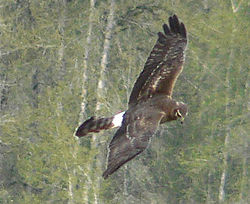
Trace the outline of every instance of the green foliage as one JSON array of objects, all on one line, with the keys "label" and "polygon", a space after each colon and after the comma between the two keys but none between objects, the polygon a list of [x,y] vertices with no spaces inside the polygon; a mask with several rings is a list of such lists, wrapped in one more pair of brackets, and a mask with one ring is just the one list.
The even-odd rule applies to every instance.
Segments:
[{"label": "green foliage", "polygon": [[[111,47],[108,54],[108,64],[104,74],[104,79],[100,79],[100,67],[110,2],[106,1],[97,1],[94,10],[90,10],[90,1],[27,1],[9,1],[2,2],[0,16],[0,98],[1,102],[0,113],[0,142],[7,145],[8,149],[0,151],[0,173],[7,179],[0,182],[0,203],[73,203],[93,202],[97,194],[101,203],[218,203],[220,181],[223,170],[224,153],[228,152],[227,167],[227,175],[225,189],[227,203],[247,202],[249,185],[248,149],[249,143],[248,91],[249,65],[249,6],[246,1],[167,1],[163,0],[151,1],[117,1],[115,8],[115,25],[111,41]],[[106,146],[114,133],[114,130],[98,134],[101,143],[95,146],[91,137],[76,140],[73,135],[79,121],[83,87],[86,92],[86,108],[84,119],[94,114],[97,100],[104,104],[100,114],[109,116],[119,111],[126,109],[131,89],[146,60],[156,40],[156,34],[161,28],[162,23],[175,12],[185,24],[189,34],[189,42],[186,57],[185,69],[176,84],[174,98],[189,104],[189,114],[183,126],[177,122],[161,125],[149,148],[140,156],[123,167],[108,180],[102,180],[101,175],[105,165]],[[97,99],[96,89],[99,80],[104,80],[103,96]],[[84,64],[85,50],[88,46],[89,51],[87,71]],[[89,24],[93,26],[90,45],[87,42]],[[225,136],[229,134],[229,145],[225,146]],[[240,8],[233,13],[232,2]],[[84,72],[88,80],[82,85]],[[88,21],[92,11],[93,19]],[[12,156],[7,158],[10,151]]]}]

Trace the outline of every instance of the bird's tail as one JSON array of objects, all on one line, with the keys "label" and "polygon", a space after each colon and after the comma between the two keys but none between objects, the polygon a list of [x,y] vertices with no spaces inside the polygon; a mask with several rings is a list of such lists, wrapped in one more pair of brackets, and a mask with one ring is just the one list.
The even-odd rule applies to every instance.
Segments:
[{"label": "bird's tail", "polygon": [[78,128],[75,134],[76,136],[80,137],[85,136],[89,133],[93,132],[96,133],[101,131],[102,130],[110,129],[113,128],[121,126],[122,121],[124,113],[125,112],[121,112],[121,113],[115,115],[111,117],[103,118],[97,118],[93,116],[81,124]]}]

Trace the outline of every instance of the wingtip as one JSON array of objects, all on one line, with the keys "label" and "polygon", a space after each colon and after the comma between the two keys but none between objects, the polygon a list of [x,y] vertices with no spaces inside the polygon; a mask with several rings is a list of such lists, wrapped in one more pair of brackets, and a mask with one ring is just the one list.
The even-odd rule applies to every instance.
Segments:
[{"label": "wingtip", "polygon": [[170,30],[167,24],[163,24],[163,29],[165,34],[167,35],[171,34]]},{"label": "wingtip", "polygon": [[169,22],[170,32],[177,34],[181,34],[180,35],[185,38],[187,37],[185,26],[182,22],[180,22],[177,15],[175,13],[174,15],[169,17]]},{"label": "wingtip", "polygon": [[114,166],[113,166],[109,164],[107,168],[104,172],[102,176],[103,176],[104,179],[106,179],[112,174],[120,168],[123,164],[123,162],[120,166],[119,163],[117,166],[117,164]]},{"label": "wingtip", "polygon": [[177,16],[177,15],[174,14],[172,18],[173,18],[173,21],[177,24],[179,24],[179,20]]},{"label": "wingtip", "polygon": [[178,18],[176,14],[175,14],[171,17],[177,22],[179,22]]},{"label": "wingtip", "polygon": [[112,168],[108,167],[104,172],[102,175],[102,176],[105,180],[112,174],[121,167],[119,166],[115,168]]},{"label": "wingtip", "polygon": [[107,171],[105,171],[102,176],[105,180],[109,177],[109,173],[108,175]]}]

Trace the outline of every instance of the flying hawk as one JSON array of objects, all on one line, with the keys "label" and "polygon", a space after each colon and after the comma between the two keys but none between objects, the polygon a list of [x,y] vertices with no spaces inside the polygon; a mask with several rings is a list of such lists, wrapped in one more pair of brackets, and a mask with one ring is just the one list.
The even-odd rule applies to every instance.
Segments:
[{"label": "flying hawk", "polygon": [[169,18],[169,25],[165,24],[163,26],[164,33],[159,31],[158,35],[158,39],[149,56],[144,67],[133,88],[128,105],[128,110],[107,118],[98,118],[92,117],[84,122],[76,131],[76,136],[81,137],[86,135],[91,132],[98,132],[103,129],[107,129],[116,127],[120,127],[115,134],[109,145],[108,165],[106,171],[102,174],[105,179],[117,170],[124,164],[143,152],[148,146],[152,137],[158,128],[159,124],[179,119],[182,121],[187,114],[187,105],[181,102],[178,102],[172,99],[172,93],[176,80],[183,69],[184,57],[185,59],[184,53],[187,43],[187,35],[185,27],[183,23],[179,23],[178,16],[174,15]]}]

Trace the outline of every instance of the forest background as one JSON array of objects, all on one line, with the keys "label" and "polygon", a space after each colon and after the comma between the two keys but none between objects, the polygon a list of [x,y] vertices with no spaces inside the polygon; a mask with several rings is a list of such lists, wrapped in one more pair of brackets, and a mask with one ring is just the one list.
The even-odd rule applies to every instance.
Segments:
[{"label": "forest background", "polygon": [[[250,203],[249,156],[249,116],[250,104],[249,99],[250,5],[248,0],[142,0],[138,1],[126,0],[0,0],[0,7],[0,203],[147,203]],[[80,139],[73,137],[76,127],[83,121],[92,115],[109,116],[127,108],[128,99],[133,85],[157,39],[157,32],[162,30],[162,25],[174,13],[185,23],[188,33],[189,41],[184,69],[177,82],[173,97],[188,104],[189,114],[183,125],[176,122],[161,125],[150,146],[144,153],[124,166],[107,180],[103,180],[101,176],[106,164],[107,146],[116,130],[111,130]]]}]

